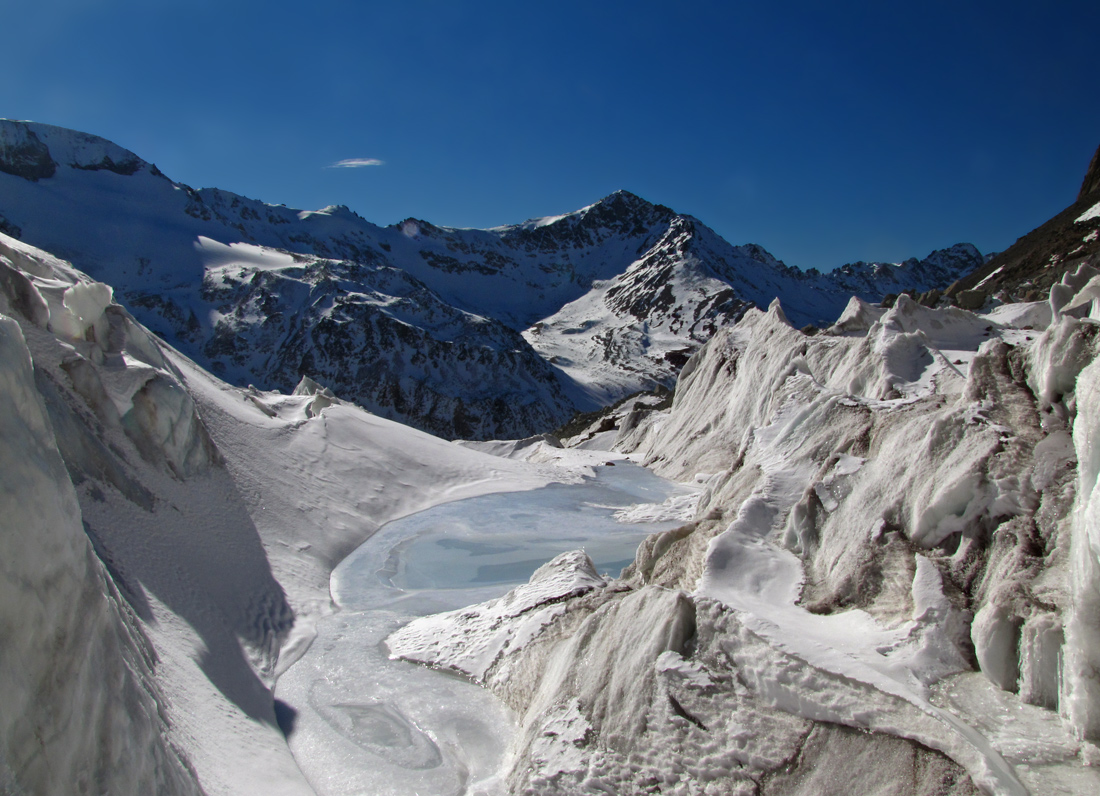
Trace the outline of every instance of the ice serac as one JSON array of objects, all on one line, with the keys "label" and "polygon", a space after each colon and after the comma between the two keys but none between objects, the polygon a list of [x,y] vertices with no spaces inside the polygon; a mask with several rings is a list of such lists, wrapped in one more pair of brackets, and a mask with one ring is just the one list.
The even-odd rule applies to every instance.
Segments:
[{"label": "ice serac", "polygon": [[1073,603],[1065,633],[1065,662],[1064,697],[1068,716],[1078,734],[1094,742],[1100,742],[1100,487],[1100,363],[1094,361],[1080,373],[1076,390],[1078,413],[1073,428],[1073,436],[1078,458],[1078,505],[1074,517],[1070,546],[1070,574]]},{"label": "ice serac", "polygon": [[777,295],[795,326],[832,324],[853,292],[870,302],[892,292],[945,287],[982,260],[976,250],[963,244],[918,262],[848,266],[828,275],[788,267],[757,245],[732,246],[698,220],[620,190],[578,211],[486,230],[449,228],[412,218],[386,228],[370,223],[342,205],[304,212],[215,189],[198,190],[173,182],[131,152],[94,136],[37,123],[0,121],[0,230],[65,257],[98,281],[113,286],[119,300],[145,324],[204,366],[233,383],[288,392],[305,375],[373,412],[449,437],[525,437],[557,426],[577,409],[594,410],[640,390],[672,386],[679,368],[712,332],[731,325],[751,306],[766,308]]},{"label": "ice serac", "polygon": [[4,775],[14,792],[240,792],[245,781],[271,793],[309,793],[278,731],[269,685],[293,616],[249,515],[171,352],[113,301],[113,291],[45,252],[0,234],[0,313],[4,313],[4,435],[3,615],[0,665],[11,710],[4,710]]},{"label": "ice serac", "polygon": [[[555,615],[523,644],[510,643],[478,677],[524,715],[520,753],[509,780],[516,790],[639,792],[649,787],[742,793],[812,793],[864,756],[905,761],[896,775],[876,765],[874,786],[901,793],[1075,794],[1097,790],[1097,566],[1095,506],[1098,371],[1094,372],[1100,326],[1089,317],[1050,313],[1047,301],[980,315],[955,308],[931,309],[902,296],[885,311],[853,299],[836,326],[811,336],[795,329],[780,305],[748,310],[737,325],[718,332],[684,365],[671,410],[646,412],[620,433],[617,445],[670,477],[707,484],[694,523],[647,539],[621,580],[555,604]],[[479,615],[477,608],[432,621],[436,638],[462,639],[459,617]],[[1090,281],[1082,274],[1064,281],[1065,306],[1079,305]],[[612,700],[618,676],[631,679],[635,688]],[[446,662],[445,644],[419,660]]]},{"label": "ice serac", "polygon": [[80,507],[54,437],[53,428],[36,385],[30,355],[17,322],[0,314],[0,391],[4,396],[4,409],[0,414],[0,513],[5,517],[0,537],[0,685],[5,705],[0,714],[0,789],[7,793],[61,794],[123,792],[198,794],[203,792],[184,755],[168,740],[168,726],[159,704],[164,699],[155,676],[156,655],[140,624],[93,551],[83,527]]}]

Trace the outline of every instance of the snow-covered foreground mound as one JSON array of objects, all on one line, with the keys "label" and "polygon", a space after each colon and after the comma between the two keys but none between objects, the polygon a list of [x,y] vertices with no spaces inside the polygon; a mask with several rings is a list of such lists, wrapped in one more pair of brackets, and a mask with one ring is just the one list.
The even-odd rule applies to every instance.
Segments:
[{"label": "snow-covered foreground mound", "polygon": [[153,337],[112,300],[112,291],[45,253],[0,234],[0,461],[3,465],[0,534],[0,790],[6,793],[109,793],[311,794],[279,731],[271,688],[275,676],[309,645],[315,618],[329,611],[328,576],[333,566],[386,521],[459,497],[542,486],[562,471],[489,456],[369,415],[306,383],[292,396],[229,388]]},{"label": "snow-covered foreground mound", "polygon": [[[563,556],[505,599],[414,622],[388,639],[392,654],[464,673],[491,688],[521,716],[522,731],[509,779],[512,791],[545,793],[932,794],[1080,794],[1100,791],[1100,529],[1096,492],[1100,422],[1100,323],[1091,316],[1094,271],[1082,270],[1052,292],[1051,302],[1005,308],[990,316],[924,308],[902,297],[889,312],[854,300],[836,326],[812,338],[791,327],[779,307],[751,312],[734,329],[719,333],[686,365],[672,406],[633,425],[616,443],[670,478],[706,477],[708,486],[694,523],[648,538],[621,580],[596,577],[583,557]],[[528,606],[553,605],[553,617],[534,623]]]}]

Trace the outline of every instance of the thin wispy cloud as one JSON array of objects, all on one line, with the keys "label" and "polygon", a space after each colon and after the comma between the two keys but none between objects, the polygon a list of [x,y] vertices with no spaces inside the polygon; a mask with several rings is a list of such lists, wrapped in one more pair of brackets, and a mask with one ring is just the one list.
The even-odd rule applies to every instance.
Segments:
[{"label": "thin wispy cloud", "polygon": [[358,168],[372,166],[379,166],[384,164],[383,160],[372,158],[351,158],[337,161],[326,168]]}]

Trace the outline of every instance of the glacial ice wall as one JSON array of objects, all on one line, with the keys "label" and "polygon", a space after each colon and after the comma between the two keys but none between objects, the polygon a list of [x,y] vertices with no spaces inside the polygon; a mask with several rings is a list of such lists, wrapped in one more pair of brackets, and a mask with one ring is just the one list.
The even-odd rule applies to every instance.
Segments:
[{"label": "glacial ice wall", "polygon": [[1073,600],[1065,633],[1063,698],[1066,712],[1078,735],[1100,742],[1100,486],[1097,482],[1100,471],[1100,362],[1094,361],[1082,371],[1077,381],[1076,394],[1077,416],[1072,430],[1078,457],[1078,496],[1070,545],[1070,577]]},{"label": "glacial ice wall", "polygon": [[[453,668],[486,683],[525,718],[509,785],[516,791],[547,793],[588,791],[777,794],[830,792],[1076,794],[1100,789],[1096,740],[1100,590],[1094,492],[1100,460],[1095,450],[1100,374],[1093,364],[1100,339],[1089,301],[1075,301],[1091,279],[1087,268],[1068,277],[1051,301],[979,315],[956,309],[928,309],[903,297],[888,311],[853,300],[836,326],[812,337],[792,328],[777,303],[717,335],[685,365],[671,411],[650,413],[621,434],[616,447],[634,452],[664,475],[707,484],[694,523],[647,539],[622,578],[551,600],[555,614],[528,627],[535,614],[517,616],[509,630],[493,603],[430,619],[433,643],[426,649],[414,623],[388,640],[393,655]],[[522,625],[524,642],[495,647],[496,657],[472,671],[462,657],[466,637],[481,633],[489,616],[498,638],[513,638]],[[556,567],[583,569],[583,562],[560,560]]]},{"label": "glacial ice wall", "polygon": [[[0,416],[0,513],[4,518],[0,541],[0,689],[5,703],[0,715],[0,790],[6,793],[65,794],[142,793],[202,793],[197,781],[180,752],[167,740],[161,693],[153,675],[156,656],[140,625],[93,551],[82,526],[81,511],[36,385],[29,352],[17,322],[0,314],[0,389],[7,404]],[[10,304],[10,292],[0,302]]]},{"label": "glacial ice wall", "polygon": [[44,252],[0,234],[0,314],[5,315],[5,422],[31,433],[3,435],[5,511],[0,540],[5,547],[3,648],[0,664],[13,703],[4,752],[4,777],[27,792],[239,792],[244,781],[271,793],[309,793],[277,727],[269,684],[293,616],[242,499],[213,444],[181,373],[156,340],[113,300],[112,290]]}]

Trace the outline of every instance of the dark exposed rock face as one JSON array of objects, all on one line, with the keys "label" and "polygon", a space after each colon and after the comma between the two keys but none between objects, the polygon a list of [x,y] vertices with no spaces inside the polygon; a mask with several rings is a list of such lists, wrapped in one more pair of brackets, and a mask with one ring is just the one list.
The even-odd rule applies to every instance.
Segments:
[{"label": "dark exposed rock face", "polygon": [[32,181],[52,177],[56,171],[57,165],[51,157],[49,148],[37,137],[33,131],[24,127],[5,127],[0,132],[0,171]]},{"label": "dark exposed rock face", "polygon": [[297,263],[274,269],[232,268],[208,274],[202,288],[203,316],[216,315],[217,322],[202,324],[194,314],[156,293],[133,293],[129,299],[139,312],[157,316],[167,336],[183,341],[221,377],[289,393],[303,377],[319,379],[337,395],[379,414],[447,438],[519,438],[535,429],[555,427],[572,414],[574,405],[564,396],[554,370],[531,349],[519,334],[500,323],[454,309],[418,280],[395,268],[299,257]]},{"label": "dark exposed rock face", "polygon": [[1094,261],[1100,254],[1100,216],[1087,217],[1100,200],[1100,148],[1091,161],[1076,201],[1056,216],[1021,238],[1009,248],[992,258],[982,267],[963,278],[953,288],[955,292],[979,287],[988,294],[1001,294],[1010,300],[1035,300],[1046,295],[1052,285],[1085,261]]},{"label": "dark exposed rock face", "polygon": [[1082,200],[1100,191],[1100,148],[1099,146],[1091,161],[1078,196],[1078,201]]},{"label": "dark exposed rock face", "polygon": [[13,224],[1,215],[0,216],[0,232],[14,238],[19,239],[22,235],[22,230],[17,225]]}]

